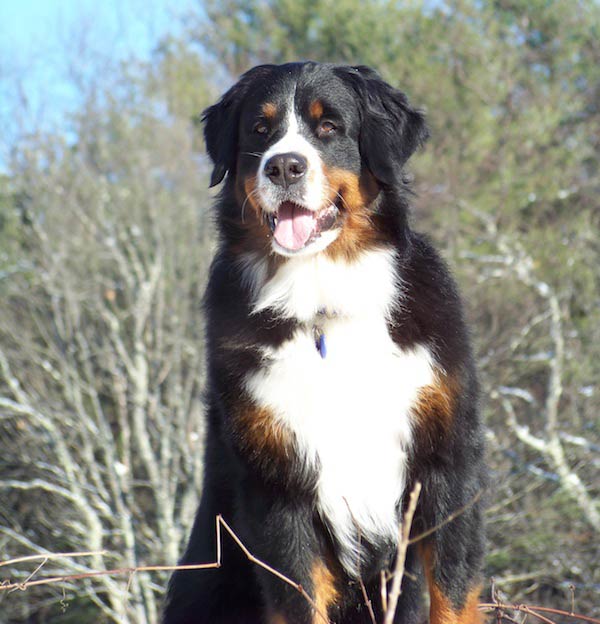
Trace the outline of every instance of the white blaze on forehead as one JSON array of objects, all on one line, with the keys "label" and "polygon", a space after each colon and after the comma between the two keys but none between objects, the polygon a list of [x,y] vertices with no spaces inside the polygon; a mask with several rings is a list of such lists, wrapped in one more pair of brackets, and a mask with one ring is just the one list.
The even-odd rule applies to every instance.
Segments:
[{"label": "white blaze on forehead", "polygon": [[281,202],[288,198],[282,198],[282,189],[271,182],[264,172],[265,166],[269,159],[279,154],[294,153],[301,155],[306,159],[308,165],[305,178],[294,186],[293,200],[311,210],[318,210],[322,208],[326,198],[325,179],[321,160],[318,150],[303,136],[298,118],[296,114],[294,99],[288,102],[287,112],[284,123],[285,127],[285,134],[264,153],[261,159],[258,176],[258,194],[263,208],[269,212],[276,212]]}]

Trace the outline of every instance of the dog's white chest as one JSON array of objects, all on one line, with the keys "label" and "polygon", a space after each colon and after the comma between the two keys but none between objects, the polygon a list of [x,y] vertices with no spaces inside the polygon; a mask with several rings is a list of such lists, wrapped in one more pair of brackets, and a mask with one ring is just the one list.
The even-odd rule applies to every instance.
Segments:
[{"label": "dog's white chest", "polygon": [[405,488],[407,452],[412,444],[410,413],[420,388],[432,382],[432,364],[430,355],[424,347],[409,351],[400,350],[391,339],[381,305],[353,315],[343,314],[320,323],[327,349],[326,356],[322,357],[315,345],[313,324],[308,322],[296,331],[292,338],[276,349],[266,352],[263,367],[247,378],[248,391],[257,403],[268,408],[296,437],[298,454],[318,474],[317,497],[318,511],[335,535],[342,549],[342,563],[351,574],[358,575],[360,565],[359,538],[395,540],[398,526],[397,507]]}]

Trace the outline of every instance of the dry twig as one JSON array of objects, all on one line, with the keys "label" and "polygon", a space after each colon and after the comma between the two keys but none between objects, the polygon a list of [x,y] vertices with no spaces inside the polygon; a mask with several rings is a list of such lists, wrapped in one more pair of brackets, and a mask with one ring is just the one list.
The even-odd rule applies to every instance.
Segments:
[{"label": "dry twig", "polygon": [[39,560],[41,559],[45,561],[53,559],[64,558],[68,558],[97,555],[106,555],[107,551],[101,551],[68,552],[60,553],[53,553],[33,555],[16,558],[3,561],[0,561],[0,567],[17,564],[23,562]]},{"label": "dry twig", "polygon": [[[139,572],[173,571],[178,570],[203,570],[220,568],[222,564],[222,527],[226,531],[249,560],[289,585],[299,592],[325,624],[331,624],[326,615],[317,606],[315,602],[301,585],[253,555],[223,518],[219,514],[216,518],[216,561],[207,563],[168,566],[164,565],[130,567],[76,574],[48,577],[36,580],[32,579],[46,563],[52,559],[105,555],[106,551],[90,551],[40,554],[0,561],[0,567],[31,561],[42,561],[24,582],[12,582],[6,580],[0,584],[0,591],[24,591],[31,587],[52,584],[101,576],[133,575]],[[383,624],[392,624],[400,594],[402,580],[405,574],[404,566],[408,546],[422,537],[408,539],[422,484],[417,483],[410,495],[408,506],[399,529],[399,538],[396,562],[393,574],[389,578],[384,572],[381,576],[381,592],[384,617]],[[517,622],[505,611],[517,611],[547,624],[556,624],[547,614],[570,618],[577,621],[592,624],[600,624],[600,619],[573,613],[573,598],[570,611],[534,605],[518,604],[508,604],[498,601],[491,603],[479,603],[479,609],[486,611],[495,611],[499,621]],[[392,577],[392,586],[388,596],[386,584]],[[456,517],[458,512],[451,517]]]},{"label": "dry twig", "polygon": [[543,613],[552,614],[570,618],[591,624],[600,624],[600,619],[573,613],[563,610],[553,608],[522,604],[507,604],[498,602],[492,603],[480,603],[479,608],[486,611],[496,610],[500,612],[502,618],[509,619],[501,612],[506,611],[518,611],[534,617],[548,624],[555,624],[555,622],[541,614]]},{"label": "dry twig", "polygon": [[49,577],[32,581],[34,576],[50,558],[82,556],[96,554],[96,552],[62,553],[43,555],[36,555],[0,562],[0,566],[4,566],[30,560],[42,559],[42,561],[24,582],[6,582],[0,583],[0,591],[26,590],[31,587],[58,583],[73,580],[78,580],[100,576],[111,576],[127,574],[131,576],[139,572],[171,571],[180,570],[200,570],[220,568],[222,564],[222,545],[221,526],[227,532],[249,560],[297,590],[311,606],[315,612],[325,624],[330,624],[328,618],[317,606],[315,602],[301,585],[253,555],[223,518],[220,514],[216,518],[216,541],[217,551],[216,562],[170,566],[149,566],[129,567],[70,575]]},{"label": "dry twig", "polygon": [[396,559],[392,580],[392,586],[387,601],[387,608],[385,611],[384,624],[392,624],[394,617],[401,588],[401,583],[404,575],[404,571],[407,549],[410,541],[409,538],[413,517],[416,510],[419,495],[421,491],[421,483],[417,481],[410,495],[408,506],[399,529],[399,535]]}]

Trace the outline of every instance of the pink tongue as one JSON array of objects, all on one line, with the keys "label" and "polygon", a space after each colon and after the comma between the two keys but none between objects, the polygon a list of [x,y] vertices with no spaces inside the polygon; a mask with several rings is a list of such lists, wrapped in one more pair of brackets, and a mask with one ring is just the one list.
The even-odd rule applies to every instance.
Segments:
[{"label": "pink tongue", "polygon": [[278,213],[278,221],[273,233],[275,239],[280,246],[291,251],[296,251],[304,247],[313,232],[315,225],[315,213],[290,202],[284,202],[280,207]]}]

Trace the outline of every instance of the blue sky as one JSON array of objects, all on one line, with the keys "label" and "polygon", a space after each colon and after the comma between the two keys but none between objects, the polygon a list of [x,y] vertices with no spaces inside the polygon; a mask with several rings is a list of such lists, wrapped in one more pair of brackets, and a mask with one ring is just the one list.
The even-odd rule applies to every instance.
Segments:
[{"label": "blue sky", "polygon": [[[85,73],[87,64],[92,68],[97,61],[109,63],[132,56],[148,58],[154,46],[161,36],[181,29],[181,15],[199,2],[196,0],[0,0],[0,137],[13,137],[20,124],[51,126],[60,125],[63,113],[74,105],[75,91],[72,87],[72,71]],[[85,55],[77,55],[78,48],[86,51]],[[0,151],[0,166],[3,157]]]}]

